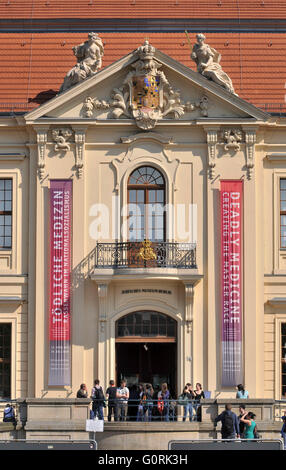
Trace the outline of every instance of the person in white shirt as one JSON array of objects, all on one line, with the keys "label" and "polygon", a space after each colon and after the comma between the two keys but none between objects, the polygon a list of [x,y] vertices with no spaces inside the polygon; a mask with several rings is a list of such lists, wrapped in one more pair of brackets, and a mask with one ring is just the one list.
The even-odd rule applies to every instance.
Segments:
[{"label": "person in white shirt", "polygon": [[126,381],[122,380],[120,384],[120,388],[117,389],[116,397],[118,398],[118,417],[120,421],[126,421],[127,409],[128,408],[129,390],[126,386]]}]

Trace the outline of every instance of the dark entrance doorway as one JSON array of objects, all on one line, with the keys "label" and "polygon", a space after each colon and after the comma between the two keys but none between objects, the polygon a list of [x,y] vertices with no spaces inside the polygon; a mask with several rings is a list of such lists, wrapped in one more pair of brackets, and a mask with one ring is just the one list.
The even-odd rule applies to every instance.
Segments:
[{"label": "dark entrance doorway", "polygon": [[176,392],[176,344],[172,343],[147,343],[116,343],[117,374],[118,384],[123,377],[127,380],[127,386],[142,383],[151,383],[155,391],[164,381],[168,384],[170,391],[173,396]]},{"label": "dark entrance doorway", "polygon": [[122,378],[127,379],[127,385],[130,386],[141,383],[151,383],[155,391],[162,383],[166,382],[173,397],[176,393],[177,369],[177,334],[176,321],[169,317],[160,313],[151,311],[140,311],[127,315],[116,322],[116,372],[118,384]]}]

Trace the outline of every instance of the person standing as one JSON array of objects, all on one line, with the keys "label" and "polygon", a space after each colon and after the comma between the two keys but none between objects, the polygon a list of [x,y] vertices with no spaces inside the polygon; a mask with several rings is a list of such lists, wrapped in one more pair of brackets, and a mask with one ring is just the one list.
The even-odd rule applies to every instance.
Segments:
[{"label": "person standing", "polygon": [[147,383],[146,386],[146,400],[144,405],[143,403],[143,407],[144,417],[145,421],[151,422],[152,418],[153,403],[153,399],[154,391],[152,385],[149,383]]},{"label": "person standing", "polygon": [[240,420],[241,422],[245,423],[245,427],[243,437],[245,439],[255,439],[255,434],[257,430],[255,421],[254,420],[254,419],[256,415],[251,412],[248,412],[243,415]]},{"label": "person standing", "polygon": [[126,417],[128,405],[129,394],[129,390],[126,386],[126,382],[123,378],[123,380],[121,380],[120,387],[117,389],[116,398],[118,398],[118,416],[120,421],[126,421]]},{"label": "person standing", "polygon": [[146,388],[145,384],[139,384],[138,388],[139,398],[137,409],[136,421],[139,422],[143,421],[144,412],[143,407],[143,402],[144,396],[146,401],[146,395],[145,397],[146,392]]},{"label": "person standing", "polygon": [[170,393],[168,389],[167,383],[162,383],[161,387],[161,391],[158,394],[158,408],[161,414],[161,420],[163,417],[164,421],[169,421],[169,409]]},{"label": "person standing", "polygon": [[191,396],[190,401],[189,409],[191,414],[191,422],[193,419],[193,409],[194,409],[193,405],[195,397],[195,394],[192,387],[192,384],[188,383],[186,385],[188,388],[188,392],[190,395]]},{"label": "person standing", "polygon": [[214,421],[214,423],[215,427],[220,420],[222,424],[221,432],[222,436],[222,439],[235,439],[235,437],[239,438],[240,437],[239,430],[239,425],[237,416],[230,410],[232,409],[231,404],[226,404],[225,407],[225,411],[222,412]]},{"label": "person standing", "polygon": [[202,386],[200,383],[196,383],[196,387],[194,391],[194,397],[195,395],[194,403],[194,407],[196,411],[196,419],[197,421],[201,421],[201,408],[200,403],[201,399],[204,399],[205,397],[204,390],[203,392]]},{"label": "person standing", "polygon": [[117,399],[116,398],[117,388],[115,384],[114,380],[110,380],[109,385],[109,386],[106,391],[106,397],[108,400],[108,421],[111,421],[112,413],[114,417],[114,421],[118,421]]},{"label": "person standing", "polygon": [[91,397],[93,401],[92,409],[94,413],[94,418],[98,417],[99,420],[103,420],[103,407],[105,407],[105,399],[102,388],[100,385],[100,382],[97,378],[94,382],[94,387],[92,388],[92,392]]},{"label": "person standing", "polygon": [[281,431],[281,435],[283,439],[284,443],[284,450],[286,450],[286,409],[284,412],[284,416],[281,417],[281,418],[283,421],[283,423]]},{"label": "person standing", "polygon": [[189,421],[192,421],[193,408],[192,401],[192,397],[190,393],[189,394],[189,390],[188,383],[184,388],[182,393],[178,398],[178,403],[179,405],[183,405],[184,414],[183,415],[183,421],[185,422],[189,412]]},{"label": "person standing", "polygon": [[88,398],[88,392],[86,384],[82,384],[81,383],[80,388],[77,393],[77,398]]},{"label": "person standing", "polygon": [[240,414],[238,416],[239,425],[240,435],[241,436],[243,435],[245,427],[245,423],[241,421],[241,418],[247,413],[245,409],[245,405],[243,404],[242,403],[239,407],[239,410]]},{"label": "person standing", "polygon": [[249,394],[247,390],[245,390],[244,386],[242,384],[238,384],[240,385],[237,385],[237,389],[236,398],[239,399],[245,399],[249,398]]},{"label": "person standing", "polygon": [[135,383],[128,387],[129,389],[129,396],[127,412],[128,420],[131,421],[136,421],[137,419],[140,400],[140,391],[142,388],[140,389],[140,384]]}]

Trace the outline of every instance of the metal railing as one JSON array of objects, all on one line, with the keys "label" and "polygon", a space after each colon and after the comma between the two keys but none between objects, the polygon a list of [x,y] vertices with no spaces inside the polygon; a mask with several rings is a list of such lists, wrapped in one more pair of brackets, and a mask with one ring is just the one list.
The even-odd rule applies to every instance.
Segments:
[{"label": "metal railing", "polygon": [[95,267],[100,268],[142,268],[146,267],[190,269],[197,268],[196,263],[196,244],[192,243],[158,242],[151,242],[146,240],[142,242],[133,242],[97,243],[95,251]]},{"label": "metal railing", "polygon": [[101,399],[92,399],[92,407],[91,418],[103,419],[106,421],[112,421],[116,422],[123,421],[144,422],[173,421],[186,421],[190,422],[201,421],[201,412],[200,403],[193,400],[183,405],[180,400],[174,399],[166,399],[164,400],[147,398],[146,400],[142,399],[128,399],[127,402],[118,398],[113,400]]}]

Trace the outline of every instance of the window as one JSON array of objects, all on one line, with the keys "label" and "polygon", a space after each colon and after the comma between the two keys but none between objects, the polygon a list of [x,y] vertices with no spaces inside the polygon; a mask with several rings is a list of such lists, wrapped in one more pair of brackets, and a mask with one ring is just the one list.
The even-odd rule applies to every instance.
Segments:
[{"label": "window", "polygon": [[281,387],[282,397],[286,398],[286,323],[282,323],[281,326],[281,370],[282,374]]},{"label": "window", "polygon": [[146,166],[137,168],[129,177],[128,186],[129,222],[129,241],[142,241],[145,239],[155,242],[165,241],[165,214],[164,210],[165,202],[165,182],[161,173],[153,167]]},{"label": "window", "polygon": [[118,320],[116,324],[116,337],[142,337],[146,338],[151,337],[163,337],[176,338],[176,321],[166,315],[151,311],[140,311],[138,312],[129,314]]},{"label": "window", "polygon": [[6,249],[12,247],[12,178],[1,178],[0,181],[0,249]]},{"label": "window", "polygon": [[11,323],[0,323],[0,398],[10,398],[11,390]]},{"label": "window", "polygon": [[286,179],[280,179],[280,247],[282,248],[286,248]]}]

